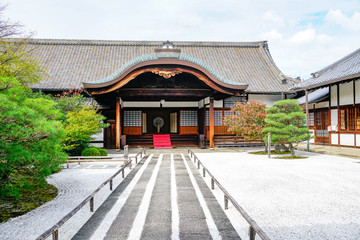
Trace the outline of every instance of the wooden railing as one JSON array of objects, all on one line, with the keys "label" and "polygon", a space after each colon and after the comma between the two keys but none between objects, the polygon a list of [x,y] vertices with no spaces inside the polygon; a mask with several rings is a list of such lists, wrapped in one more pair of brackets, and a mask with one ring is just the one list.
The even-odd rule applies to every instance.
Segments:
[{"label": "wooden railing", "polygon": [[211,179],[211,188],[213,191],[215,187],[215,183],[223,193],[224,195],[224,209],[227,210],[229,201],[233,204],[233,205],[248,223],[249,225],[249,239],[251,240],[255,240],[256,233],[263,240],[270,240],[270,239],[265,233],[257,224],[245,211],[235,200],[227,191],[218,181],[209,171],[194,153],[192,150],[188,149],[188,153],[190,156],[191,160],[193,160],[195,165],[196,163],[199,170],[201,165],[203,169],[203,177],[207,176],[206,175],[206,171],[208,173]]},{"label": "wooden railing", "polygon": [[[36,239],[37,240],[43,240],[47,238],[51,235],[53,240],[57,240],[59,239],[58,234],[59,236],[58,232],[59,228],[73,216],[89,202],[90,202],[90,212],[94,212],[94,198],[96,193],[98,193],[108,182],[111,192],[113,189],[113,179],[120,173],[122,173],[122,178],[126,177],[125,176],[125,172],[124,171],[126,167],[130,164],[131,164],[132,160],[129,160],[127,163],[108,179],[104,182],[94,191],[84,200],[76,207],[53,226]],[[135,162],[137,165],[137,159],[140,154],[140,161],[146,154],[146,153],[145,149],[142,149],[135,157]]]}]

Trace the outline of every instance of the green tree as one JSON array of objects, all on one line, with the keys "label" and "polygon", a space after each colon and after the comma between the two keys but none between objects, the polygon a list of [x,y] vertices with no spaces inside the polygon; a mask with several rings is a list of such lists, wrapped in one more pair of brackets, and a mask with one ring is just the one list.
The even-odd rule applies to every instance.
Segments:
[{"label": "green tree", "polygon": [[71,111],[67,113],[65,123],[65,136],[64,140],[65,150],[72,155],[80,155],[83,150],[88,147],[88,143],[92,140],[92,135],[101,132],[101,129],[106,127],[109,125],[104,123],[105,117],[98,113],[97,108],[87,107],[82,107],[82,109],[78,111]]},{"label": "green tree", "polygon": [[66,155],[63,151],[61,144],[61,140],[63,135],[63,125],[59,120],[61,113],[55,107],[56,103],[52,100],[25,88],[16,79],[0,79],[9,82],[12,87],[0,92],[0,177],[1,181],[0,186],[0,196],[4,197],[9,196],[13,196],[18,197],[22,189],[31,188],[40,185],[46,184],[44,177],[60,169],[60,164],[64,162]]},{"label": "green tree", "polygon": [[295,156],[294,145],[302,141],[308,140],[310,138],[310,134],[309,130],[306,125],[306,116],[296,99],[289,99],[287,100],[282,100],[275,102],[274,106],[269,108],[266,110],[267,114],[265,120],[268,126],[263,129],[264,133],[271,133],[271,139],[273,143],[282,144],[287,144],[293,158]]},{"label": "green tree", "polygon": [[264,136],[263,129],[265,125],[265,118],[266,114],[265,109],[266,109],[266,105],[260,102],[256,101],[250,101],[246,102],[237,102],[235,106],[231,108],[231,111],[234,111],[234,115],[227,116],[224,120],[224,123],[229,126],[229,131],[230,131],[246,138],[246,139],[253,140],[261,139],[264,143]]},{"label": "green tree", "polygon": [[[23,86],[29,86],[34,83],[38,83],[43,78],[47,76],[45,69],[31,54],[31,53],[35,48],[28,44],[30,39],[31,34],[28,34],[23,31],[22,27],[19,23],[4,19],[3,14],[7,6],[0,6],[0,77],[15,77]],[[1,84],[0,90],[12,87],[12,84]]]}]

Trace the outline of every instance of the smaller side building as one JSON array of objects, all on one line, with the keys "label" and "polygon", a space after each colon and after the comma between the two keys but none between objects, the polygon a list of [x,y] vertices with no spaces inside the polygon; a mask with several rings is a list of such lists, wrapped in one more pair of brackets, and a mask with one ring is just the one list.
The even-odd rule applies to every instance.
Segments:
[{"label": "smaller side building", "polygon": [[303,97],[298,99],[301,104],[307,105],[308,111],[308,120],[309,126],[314,132],[314,140],[315,144],[323,144],[337,146],[343,146],[360,147],[360,48],[352,53],[339,60],[325,68],[319,71],[312,73],[312,78],[308,79],[292,88],[299,93],[305,94]]}]

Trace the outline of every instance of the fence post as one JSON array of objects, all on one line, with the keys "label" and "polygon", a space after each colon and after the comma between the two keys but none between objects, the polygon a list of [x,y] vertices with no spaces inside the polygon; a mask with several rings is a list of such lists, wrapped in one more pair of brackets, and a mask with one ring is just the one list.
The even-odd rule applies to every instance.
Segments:
[{"label": "fence post", "polygon": [[90,212],[94,212],[94,197],[93,197],[91,198],[90,199]]},{"label": "fence post", "polygon": [[204,166],[203,168],[203,177],[207,176],[206,175],[206,172]]},{"label": "fence post", "polygon": [[199,159],[197,159],[198,165],[198,169],[200,169],[200,163]]},{"label": "fence post", "polygon": [[110,189],[112,192],[113,188],[113,180],[111,178],[110,183]]},{"label": "fence post", "polygon": [[249,228],[249,239],[251,240],[255,240],[256,233],[253,227],[251,225]]},{"label": "fence post", "polygon": [[128,159],[128,145],[125,145],[124,148],[124,158],[127,159]]},{"label": "fence post", "polygon": [[52,239],[54,240],[58,240],[58,229],[52,232]]},{"label": "fence post", "polygon": [[268,158],[272,157],[271,156],[271,134],[269,131],[268,136]]},{"label": "fence post", "polygon": [[139,163],[137,161],[138,153],[135,157],[135,164]]},{"label": "fence post", "polygon": [[228,208],[228,199],[227,195],[224,195],[224,209],[227,210]]},{"label": "fence post", "polygon": [[69,168],[69,163],[67,159],[67,168]]},{"label": "fence post", "polygon": [[122,178],[124,178],[124,169],[123,167],[122,174]]},{"label": "fence post", "polygon": [[211,178],[211,189],[214,190],[214,180],[215,179]]}]

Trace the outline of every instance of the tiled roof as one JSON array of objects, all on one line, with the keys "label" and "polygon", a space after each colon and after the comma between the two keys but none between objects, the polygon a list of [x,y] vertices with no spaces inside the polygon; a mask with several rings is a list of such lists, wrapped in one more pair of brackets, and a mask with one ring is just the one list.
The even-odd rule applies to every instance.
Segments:
[{"label": "tiled roof", "polygon": [[301,83],[294,86],[293,88],[294,90],[301,89],[308,89],[320,87],[326,85],[340,81],[360,77],[360,48],[352,53],[343,58],[327,67],[317,72],[313,73],[313,77]]},{"label": "tiled roof", "polygon": [[[109,78],[120,71],[137,58],[146,56],[150,56],[154,53],[154,49],[162,45],[162,41],[115,41],[81,40],[64,40],[32,39],[29,44],[29,47],[35,47],[32,53],[48,70],[49,78],[45,79],[39,84],[32,85],[32,88],[38,88],[46,90],[52,90],[69,89],[71,84],[77,88],[82,88],[82,82],[96,82],[100,80]],[[216,76],[219,80],[229,84],[249,84],[248,91],[253,92],[287,92],[297,81],[282,74],[273,61],[268,49],[267,42],[264,41],[260,42],[173,42],[176,48],[181,49],[181,53],[186,60],[191,60],[199,62],[208,68],[210,73]],[[283,79],[286,79],[287,84],[283,84]]]}]

